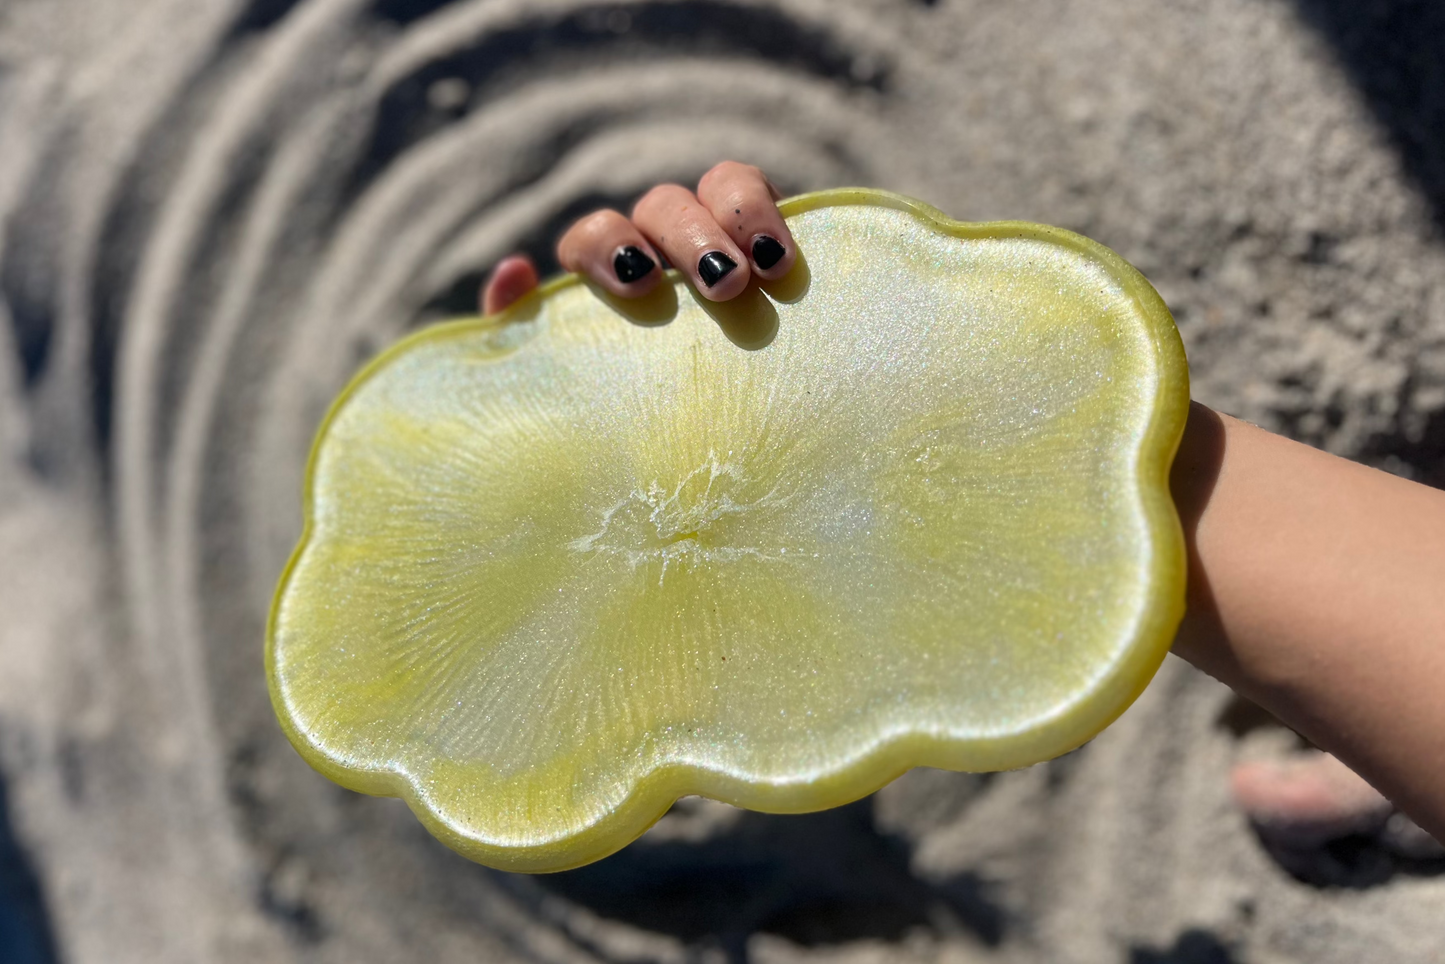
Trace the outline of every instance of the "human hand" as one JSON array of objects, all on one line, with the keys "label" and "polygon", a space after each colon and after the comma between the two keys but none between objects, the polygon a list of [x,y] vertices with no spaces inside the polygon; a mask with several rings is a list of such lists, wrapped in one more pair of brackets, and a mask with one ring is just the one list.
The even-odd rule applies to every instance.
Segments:
[{"label": "human hand", "polygon": [[[1341,775],[1336,762],[1322,756],[1306,766],[1241,767],[1233,780],[1237,802],[1257,825],[1323,833],[1380,819],[1386,797],[1438,839],[1445,842],[1445,709],[1438,696],[1445,673],[1445,609],[1439,601],[1438,573],[1445,570],[1445,503],[1440,492],[1303,446],[1195,404],[1170,478],[1189,553],[1188,609],[1173,651],[1254,701],[1366,779],[1380,795]],[[658,285],[660,251],[707,300],[726,301],[744,292],[752,276],[780,280],[796,261],[795,243],[776,208],[777,192],[756,167],[725,161],[704,174],[695,193],[672,183],[652,188],[636,203],[630,219],[608,209],[581,218],[556,246],[559,263],[619,298],[642,297]],[[537,271],[529,259],[515,255],[500,262],[483,290],[483,313],[499,312],[537,286]]]},{"label": "human hand", "polygon": [[[725,302],[743,292],[754,275],[769,281],[784,277],[797,259],[795,243],[775,204],[780,195],[759,168],[726,160],[711,168],[700,180],[695,193],[675,183],[652,187],[633,207],[630,219],[610,208],[587,215],[573,224],[557,243],[557,259],[566,270],[580,273],[607,291],[622,298],[642,297],[655,287],[661,275],[659,251],[706,299]],[[482,313],[488,315],[499,312],[538,286],[537,269],[526,255],[512,255],[498,263],[482,291]]]}]

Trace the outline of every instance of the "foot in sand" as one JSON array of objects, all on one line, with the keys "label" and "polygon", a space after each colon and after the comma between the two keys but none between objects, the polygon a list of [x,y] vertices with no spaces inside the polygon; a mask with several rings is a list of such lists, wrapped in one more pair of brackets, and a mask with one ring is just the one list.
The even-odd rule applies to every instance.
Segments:
[{"label": "foot in sand", "polygon": [[1372,884],[1390,876],[1399,861],[1413,862],[1445,860],[1445,848],[1392,806],[1387,799],[1332,755],[1311,749],[1282,760],[1249,762],[1236,765],[1229,778],[1235,803],[1247,815],[1265,847],[1279,863],[1296,876],[1311,883],[1352,886]]}]

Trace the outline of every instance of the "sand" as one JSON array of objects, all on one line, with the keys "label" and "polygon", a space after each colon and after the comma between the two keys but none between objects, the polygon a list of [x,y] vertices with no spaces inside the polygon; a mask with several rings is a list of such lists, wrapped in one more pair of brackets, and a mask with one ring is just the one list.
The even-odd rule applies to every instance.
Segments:
[{"label": "sand", "polygon": [[573,216],[733,157],[762,164],[786,192],[855,183],[912,193],[963,219],[1022,218],[1061,224],[1109,244],[1149,275],[1179,319],[1200,400],[1324,448],[1438,484],[1445,481],[1445,73],[1445,18],[1429,4],[1337,0],[1035,1],[800,0],[591,4],[573,0],[252,0],[12,0],[0,6],[0,797],[0,845],[14,838],[0,897],[31,935],[29,958],[87,962],[334,961],[661,962],[1428,962],[1445,948],[1445,876],[1366,848],[1343,857],[1342,887],[1296,881],[1260,845],[1226,796],[1231,762],[1287,749],[1287,733],[1230,726],[1230,694],[1173,660],[1134,709],[1086,749],[1047,766],[986,778],[918,771],[861,804],[811,817],[765,817],[689,802],[625,854],[570,876],[516,879],[474,867],[433,842],[398,802],[359,797],[316,777],[290,750],[271,718],[259,657],[271,587],[298,532],[302,461],[323,407],[357,364],[411,326],[472,308],[478,278],[499,255],[522,248],[549,262],[550,241]]}]

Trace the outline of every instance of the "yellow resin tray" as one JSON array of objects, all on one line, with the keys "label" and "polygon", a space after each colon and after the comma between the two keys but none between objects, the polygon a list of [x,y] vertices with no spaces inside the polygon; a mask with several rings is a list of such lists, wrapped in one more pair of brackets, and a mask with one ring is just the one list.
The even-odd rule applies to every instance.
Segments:
[{"label": "yellow resin tray", "polygon": [[909,198],[867,190],[831,190],[780,204],[804,258],[784,282],[718,306],[702,300],[675,274],[639,303],[607,297],[572,276],[556,279],[500,316],[442,324],[406,338],[366,366],[337,400],[318,433],[305,483],[305,531],[276,593],[265,656],[273,704],[287,736],[312,767],[355,791],[403,797],[435,836],[470,858],[503,870],[555,871],[594,861],[630,843],[685,793],[762,811],[798,812],[837,806],[872,792],[914,765],[978,771],[1023,767],[1069,751],[1094,736],[1136,699],[1164,658],[1184,608],[1185,549],[1166,479],[1189,406],[1187,362],[1170,313],[1145,278],[1107,248],[1064,230],[1019,222],[960,224]]}]

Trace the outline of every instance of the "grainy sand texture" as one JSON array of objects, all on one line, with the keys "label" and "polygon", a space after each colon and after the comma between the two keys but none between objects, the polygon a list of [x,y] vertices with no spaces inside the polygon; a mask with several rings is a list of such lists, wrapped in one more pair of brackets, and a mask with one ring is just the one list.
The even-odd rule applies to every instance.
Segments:
[{"label": "grainy sand texture", "polygon": [[642,842],[593,868],[547,878],[507,877],[467,863],[432,840],[399,802],[346,793],[306,768],[274,724],[261,667],[263,624],[274,583],[299,530],[302,462],[324,406],[358,364],[411,326],[471,309],[487,266],[516,248],[542,257],[570,218],[731,157],[762,164],[785,192],[856,183],[904,191],[964,219],[1018,218],[1061,224],[1105,242],[1145,271],[1177,314],[1200,400],[1333,451],[1440,485],[1445,466],[1445,6],[1422,0],[932,0],[2,0],[0,11],[0,957],[95,964],[287,961],[692,964],[1056,962],[1063,964],[1423,964],[1445,960],[1445,874],[1362,839],[1316,853],[1312,884],[1273,858],[1229,803],[1227,773],[1236,760],[1285,751],[1291,737],[1242,711],[1227,691],[1172,660],[1134,709],[1090,746],[1055,763],[987,778],[919,771],[854,806],[806,817],[767,817],[687,800]]}]

